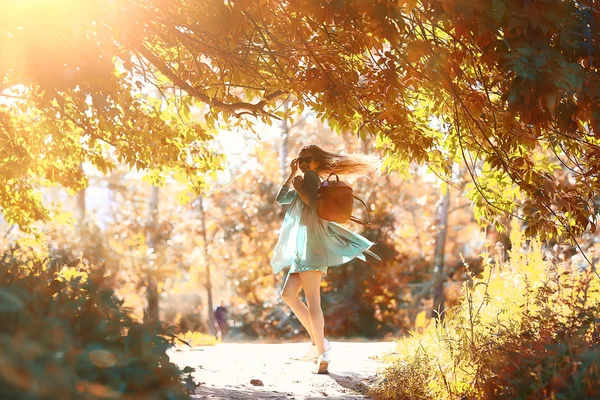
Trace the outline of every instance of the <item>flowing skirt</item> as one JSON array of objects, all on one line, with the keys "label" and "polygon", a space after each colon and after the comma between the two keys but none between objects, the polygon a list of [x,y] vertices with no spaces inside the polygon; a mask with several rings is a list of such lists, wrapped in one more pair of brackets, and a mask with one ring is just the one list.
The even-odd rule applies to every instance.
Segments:
[{"label": "flowing skirt", "polygon": [[276,274],[288,266],[291,266],[290,273],[311,270],[319,270],[325,273],[327,267],[336,267],[346,263],[356,258],[365,261],[365,254],[380,260],[378,256],[369,250],[374,243],[336,223],[323,220],[317,216],[316,208],[307,206],[297,197],[290,205],[287,211],[271,261],[271,266]]}]

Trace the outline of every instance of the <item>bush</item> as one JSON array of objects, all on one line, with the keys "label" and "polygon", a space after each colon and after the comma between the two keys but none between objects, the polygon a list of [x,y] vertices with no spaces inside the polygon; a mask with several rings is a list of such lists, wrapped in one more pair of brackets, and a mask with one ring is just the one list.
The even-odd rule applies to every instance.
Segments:
[{"label": "bush", "polygon": [[511,237],[512,247],[509,262],[486,265],[483,275],[464,284],[462,301],[448,313],[445,324],[430,325],[423,334],[415,335],[399,342],[398,354],[392,364],[378,379],[380,386],[370,389],[374,399],[469,399],[474,398],[497,399],[527,399],[536,398],[575,399],[596,398],[600,397],[600,280],[596,279],[591,270],[577,271],[566,262],[560,263],[545,259],[541,245],[534,240],[525,246],[519,227],[513,224]]},{"label": "bush", "polygon": [[166,351],[171,344],[172,334],[158,325],[141,324],[134,321],[114,293],[110,281],[101,270],[93,268],[81,262],[68,263],[53,259],[40,260],[35,255],[14,247],[0,255],[0,389],[4,399],[86,399],[109,398],[144,399],[189,399],[187,387],[192,387],[191,369],[181,370],[169,361]]}]

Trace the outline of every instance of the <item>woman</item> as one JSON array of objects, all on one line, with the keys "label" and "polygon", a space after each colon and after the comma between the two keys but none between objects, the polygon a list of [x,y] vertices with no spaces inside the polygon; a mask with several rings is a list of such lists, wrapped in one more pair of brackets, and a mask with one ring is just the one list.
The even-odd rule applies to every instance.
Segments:
[{"label": "woman", "polygon": [[[341,265],[355,258],[365,260],[365,253],[379,260],[378,256],[368,250],[374,243],[358,235],[333,222],[329,222],[319,218],[316,211],[317,192],[320,184],[320,176],[325,178],[331,173],[342,175],[363,175],[376,169],[375,160],[371,157],[359,155],[344,156],[325,151],[315,145],[302,147],[298,157],[290,163],[291,172],[278,194],[276,200],[278,204],[289,204],[271,262],[274,272],[278,273],[286,267],[291,266],[282,293],[282,298],[290,307],[310,335],[312,343],[302,360],[307,361],[317,359],[316,373],[322,374],[327,373],[330,360],[327,351],[332,347],[324,337],[324,320],[320,302],[320,287],[321,279],[327,272],[327,268]],[[298,296],[300,289],[304,290],[308,306],[303,303]],[[297,176],[298,169],[304,173],[304,177]],[[290,182],[295,190],[289,191]]]}]

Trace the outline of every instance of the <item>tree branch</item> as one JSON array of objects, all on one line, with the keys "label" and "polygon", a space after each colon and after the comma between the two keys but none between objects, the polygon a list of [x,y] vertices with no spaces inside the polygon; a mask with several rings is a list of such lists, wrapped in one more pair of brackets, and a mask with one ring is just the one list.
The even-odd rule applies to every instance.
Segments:
[{"label": "tree branch", "polygon": [[230,111],[245,110],[254,115],[260,114],[269,116],[280,120],[280,118],[264,110],[264,108],[268,102],[276,99],[286,94],[284,90],[278,90],[265,96],[262,100],[255,104],[244,102],[225,103],[215,98],[211,99],[209,96],[193,87],[193,86],[178,76],[158,57],[149,50],[145,46],[141,45],[138,49],[142,55],[162,73],[173,82],[173,84],[186,91],[193,96],[212,107]]}]

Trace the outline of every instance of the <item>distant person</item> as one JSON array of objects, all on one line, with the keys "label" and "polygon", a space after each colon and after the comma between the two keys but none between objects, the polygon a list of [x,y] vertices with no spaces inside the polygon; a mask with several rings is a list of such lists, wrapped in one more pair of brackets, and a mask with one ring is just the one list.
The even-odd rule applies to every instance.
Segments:
[{"label": "distant person", "polygon": [[226,307],[224,302],[222,301],[215,311],[214,314],[217,327],[217,337],[219,337],[223,340],[226,335],[228,330],[227,319],[228,315],[228,311]]},{"label": "distant person", "polygon": [[[380,258],[369,250],[374,243],[336,223],[324,220],[319,217],[316,210],[317,192],[321,181],[319,176],[326,178],[331,173],[343,175],[363,175],[376,169],[377,161],[374,157],[359,155],[344,156],[326,151],[315,145],[310,145],[302,148],[297,158],[290,162],[291,173],[277,194],[276,202],[280,204],[289,204],[271,262],[274,272],[278,273],[286,267],[291,266],[282,293],[282,298],[290,307],[307,331],[312,342],[307,352],[300,360],[305,361],[318,360],[315,372],[321,374],[328,373],[330,344],[324,336],[324,319],[321,307],[320,286],[322,276],[326,275],[328,267],[336,267],[348,262],[355,258],[365,260],[365,253],[378,259]],[[297,296],[302,288],[304,291],[308,306]],[[299,169],[305,176],[296,176]],[[295,190],[290,191],[290,182]]]}]

